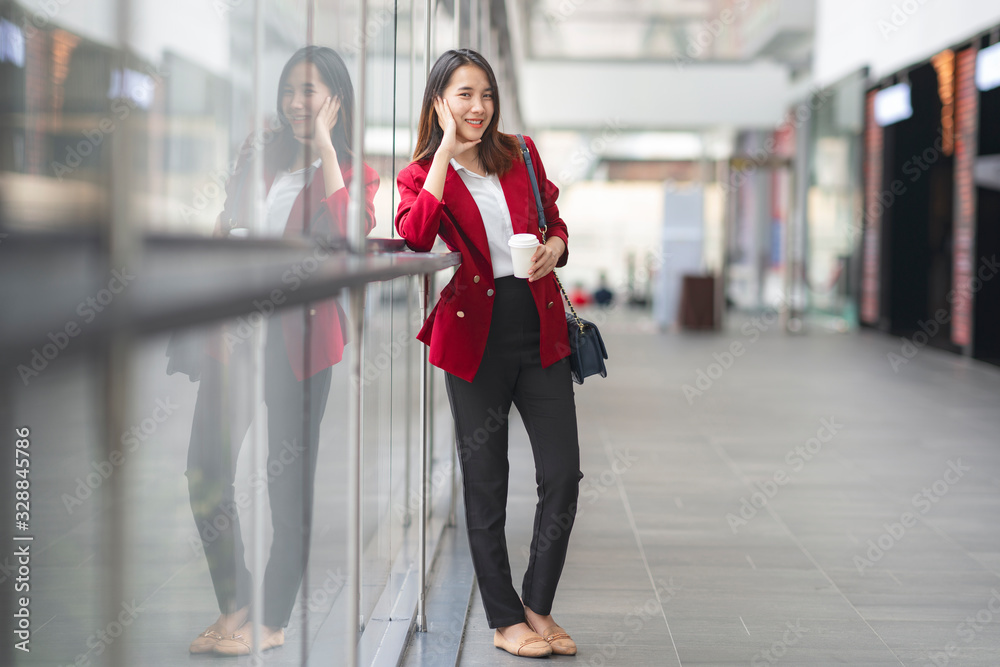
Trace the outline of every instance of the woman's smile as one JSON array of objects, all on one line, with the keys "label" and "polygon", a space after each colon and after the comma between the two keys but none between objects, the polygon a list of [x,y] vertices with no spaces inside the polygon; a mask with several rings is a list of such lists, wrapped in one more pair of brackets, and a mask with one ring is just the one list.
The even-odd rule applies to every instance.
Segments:
[{"label": "woman's smile", "polygon": [[461,122],[459,128],[463,125],[467,128],[463,130],[459,129],[459,134],[467,140],[478,140],[483,136],[486,127],[489,122],[489,116],[485,117],[466,117],[462,118],[460,116],[455,119],[461,118]]},{"label": "woman's smile", "polygon": [[332,93],[321,77],[315,63],[300,62],[290,71],[281,93],[281,107],[284,115],[291,126],[294,135],[301,143],[310,140],[313,134],[315,120],[325,100],[332,97]]}]

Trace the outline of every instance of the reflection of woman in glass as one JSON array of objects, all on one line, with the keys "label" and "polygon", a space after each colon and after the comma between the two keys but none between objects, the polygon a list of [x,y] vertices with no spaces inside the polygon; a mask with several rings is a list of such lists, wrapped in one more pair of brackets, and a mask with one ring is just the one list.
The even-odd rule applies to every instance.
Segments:
[{"label": "reflection of woman in glass", "polygon": [[[552,269],[567,262],[567,231],[556,206],[557,188],[548,181],[533,142],[526,140],[542,191],[545,215],[548,221],[547,241],[534,252],[529,280],[515,278],[508,241],[514,233],[540,234],[537,214],[526,165],[515,137],[498,132],[500,105],[496,79],[488,63],[475,51],[463,50],[444,53],[431,71],[422,104],[415,160],[399,174],[400,203],[395,222],[401,236],[416,250],[429,250],[438,235],[463,257],[461,264],[417,338],[430,345],[430,361],[446,371],[446,384],[455,422],[463,474],[467,526],[476,575],[495,645],[516,655],[539,657],[553,653],[576,654],[576,645],[551,617],[551,608],[566,556],[581,476],[575,407],[568,359],[568,337],[561,296]],[[538,496],[530,554],[520,599],[512,584],[505,532],[508,475],[507,420],[512,402],[524,421],[534,454]]]},{"label": "reflection of woman in glass", "polygon": [[[332,366],[341,360],[345,343],[343,313],[334,300],[274,313],[267,325],[264,368],[264,396],[268,411],[268,456],[266,481],[272,517],[273,542],[263,579],[263,623],[260,647],[265,650],[284,644],[284,632],[303,576],[310,544],[311,514],[319,426],[330,389]],[[351,182],[353,88],[343,60],[331,49],[312,46],[297,51],[285,66],[279,81],[278,115],[282,128],[262,150],[266,188],[265,234],[277,236],[344,236],[347,228],[348,188]],[[238,509],[246,509],[250,499],[235,495],[234,480],[239,449],[253,418],[252,407],[246,408],[236,395],[251,385],[238,375],[248,368],[250,344],[229,333],[219,353],[211,352],[205,359],[195,411],[187,468],[191,505],[205,551],[221,615],[190,646],[191,653],[248,654],[253,643],[249,609],[253,582],[245,563]],[[250,206],[249,187],[243,187],[256,148],[249,141],[227,189],[226,214],[220,216],[219,235],[246,220]],[[378,174],[365,167],[367,229],[374,227],[373,198],[378,186]],[[265,479],[251,479],[255,492]]]}]

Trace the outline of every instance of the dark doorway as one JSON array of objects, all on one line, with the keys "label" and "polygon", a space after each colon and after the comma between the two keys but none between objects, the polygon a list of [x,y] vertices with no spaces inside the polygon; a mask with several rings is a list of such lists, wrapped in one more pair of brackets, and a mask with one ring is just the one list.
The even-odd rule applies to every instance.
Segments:
[{"label": "dark doorway", "polygon": [[[890,332],[905,337],[920,330],[920,323],[930,320],[939,309],[952,313],[947,297],[952,287],[952,246],[954,179],[954,158],[944,153],[941,116],[942,104],[939,93],[937,73],[932,65],[928,64],[909,72],[912,95],[913,117],[888,127],[885,134],[884,196],[892,198],[883,216],[882,298]],[[929,344],[951,350],[958,350],[950,341],[950,326],[946,325],[931,339]]]},{"label": "dark doorway", "polygon": [[[982,283],[974,298],[974,326],[973,355],[979,359],[1000,365],[1000,275],[994,275]],[[974,271],[983,269],[985,277],[990,269],[988,263],[1000,257],[1000,191],[994,187],[977,187],[976,251],[974,257]],[[1000,160],[1000,88],[980,94],[979,140],[979,156],[991,156]]]}]

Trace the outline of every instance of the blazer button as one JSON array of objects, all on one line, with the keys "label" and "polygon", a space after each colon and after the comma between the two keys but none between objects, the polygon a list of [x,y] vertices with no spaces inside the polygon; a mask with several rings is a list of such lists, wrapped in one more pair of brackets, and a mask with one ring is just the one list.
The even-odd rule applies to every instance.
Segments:
[{"label": "blazer button", "polygon": [[310,309],[309,313],[311,316],[315,316],[316,314],[316,310],[314,309]]},{"label": "blazer button", "polygon": [[548,302],[547,307],[548,308],[552,308],[554,304],[554,302]]},{"label": "blazer button", "polygon": [[489,297],[493,296],[495,292],[494,291],[493,289],[488,289],[487,294]]},{"label": "blazer button", "polygon": [[477,275],[473,277],[474,283],[478,284],[480,281],[480,277],[481,276]]},{"label": "blazer button", "polygon": [[456,313],[459,318],[463,318],[465,317],[465,313],[462,311],[457,311],[457,313]]}]

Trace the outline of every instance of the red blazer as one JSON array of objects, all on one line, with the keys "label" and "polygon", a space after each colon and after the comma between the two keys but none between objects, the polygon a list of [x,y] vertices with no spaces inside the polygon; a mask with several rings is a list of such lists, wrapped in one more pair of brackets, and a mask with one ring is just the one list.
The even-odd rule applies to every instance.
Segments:
[{"label": "red blazer", "polygon": [[[397,183],[401,198],[395,221],[396,228],[409,247],[417,251],[429,251],[439,235],[450,250],[461,252],[462,261],[416,338],[430,346],[430,363],[467,381],[474,379],[484,354],[492,316],[493,270],[484,223],[474,199],[455,170],[449,165],[443,192],[443,202],[422,189],[431,163],[429,159],[411,163],[398,176]],[[540,354],[542,366],[546,367],[567,356],[570,352],[562,297],[555,276],[551,274],[538,281],[529,283],[540,319]],[[500,181],[510,213],[514,233],[532,233],[540,238],[535,202],[525,163],[519,158]],[[540,186],[545,215],[548,222],[546,235],[568,240],[566,225],[560,217],[556,203],[558,188],[548,181],[534,142],[525,137]],[[556,266],[564,266],[568,258],[568,248],[559,259]]]},{"label": "red blazer", "polygon": [[[307,314],[296,308],[281,310],[281,320],[289,361],[297,379],[301,381],[341,361],[346,341],[347,322],[341,322],[341,312],[336,298],[309,304]],[[294,203],[283,234],[285,238],[305,235],[303,225],[307,220],[306,211],[315,212],[320,207],[326,208],[309,231],[310,235],[347,237],[347,213],[353,168],[349,165],[342,168],[345,187],[325,198],[323,166],[316,170],[309,191],[308,209],[305,188],[299,195]],[[374,197],[379,185],[379,175],[370,167],[365,164],[365,211],[366,235],[375,227]],[[307,368],[305,361],[305,316],[311,319],[309,364]],[[275,175],[270,173],[265,180],[269,191]]]},{"label": "red blazer", "polygon": [[[347,323],[341,321],[342,313],[335,298],[309,304],[304,314],[303,308],[289,308],[279,311],[289,360],[297,379],[301,381],[341,361],[346,341]],[[322,165],[316,171],[309,187],[302,190],[294,202],[283,235],[287,238],[301,237],[308,232],[302,228],[308,223],[312,225],[307,234],[322,237],[346,237],[347,232],[349,193],[353,175],[352,165],[340,165],[346,186],[326,198],[323,169],[328,165]],[[370,167],[365,164],[365,206],[366,234],[375,227],[374,197],[379,185],[379,175]],[[248,210],[242,200],[229,207],[229,198],[249,199],[248,191],[237,195],[239,174],[227,183],[227,210]],[[308,367],[305,360],[305,316],[311,319]],[[276,173],[265,173],[265,186],[269,192]],[[294,290],[296,277],[286,273],[293,282],[287,283]],[[248,160],[243,169],[251,168]],[[243,190],[251,190],[247,183]]]}]

